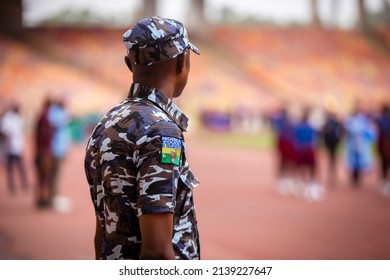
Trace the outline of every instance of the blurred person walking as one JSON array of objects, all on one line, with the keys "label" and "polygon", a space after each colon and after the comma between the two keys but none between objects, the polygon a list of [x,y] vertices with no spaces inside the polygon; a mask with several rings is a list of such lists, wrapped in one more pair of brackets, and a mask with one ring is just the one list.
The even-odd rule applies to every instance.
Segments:
[{"label": "blurred person walking", "polygon": [[309,118],[310,110],[304,110],[300,120],[295,127],[295,146],[299,179],[302,181],[297,184],[301,184],[304,197],[309,200],[316,201],[322,199],[324,192],[323,188],[320,184],[317,172],[317,162],[318,136],[318,132],[309,122]]},{"label": "blurred person walking", "polygon": [[88,143],[85,160],[85,170],[96,214],[96,229],[95,242],[96,258],[105,259],[200,259],[200,251],[198,230],[193,198],[193,189],[199,184],[190,169],[187,159],[187,153],[183,133],[187,130],[188,119],[180,109],[173,103],[172,99],[180,96],[186,85],[190,70],[190,49],[199,55],[199,50],[190,42],[184,26],[176,20],[157,17],[152,17],[141,20],[124,34],[123,39],[127,52],[125,61],[133,76],[133,81],[127,98],[108,112],[97,125]]},{"label": "blurred person walking", "polygon": [[377,120],[378,128],[378,138],[377,143],[378,153],[380,161],[381,171],[381,176],[380,191],[386,196],[390,197],[390,137],[390,108],[388,104],[383,106],[381,114]]},{"label": "blurred person walking", "polygon": [[328,182],[332,187],[336,183],[337,177],[337,163],[336,159],[337,159],[336,155],[337,149],[343,137],[344,133],[344,128],[341,122],[339,121],[334,113],[329,111],[327,114],[324,126],[323,127],[321,133],[324,145],[328,160]]},{"label": "blurred person walking", "polygon": [[373,161],[372,146],[376,139],[376,132],[374,124],[367,115],[363,113],[363,111],[358,108],[356,108],[352,115],[347,118],[344,125],[346,133],[345,149],[346,161],[351,173],[351,181],[354,187],[358,188],[361,183],[361,175],[363,171],[367,171],[373,167]]},{"label": "blurred person walking", "polygon": [[6,138],[4,134],[1,130],[1,125],[3,117],[3,116],[5,113],[5,111],[1,110],[0,113],[0,166],[4,165],[5,163],[6,145]]},{"label": "blurred person walking", "polygon": [[53,168],[54,159],[51,147],[53,140],[54,129],[50,122],[49,117],[49,110],[51,106],[51,102],[48,98],[44,103],[41,111],[38,116],[35,128],[35,160],[37,181],[36,198],[36,206],[40,208],[45,207],[51,206],[51,195],[52,191],[51,184],[51,179]]},{"label": "blurred person walking", "polygon": [[278,180],[277,189],[281,194],[286,195],[293,191],[295,182],[296,168],[296,152],[294,144],[294,125],[288,115],[286,108],[282,108],[275,114],[271,118],[271,124],[275,133],[276,137],[276,148],[278,159]]},{"label": "blurred person walking", "polygon": [[24,164],[23,159],[23,155],[25,143],[24,134],[24,121],[20,113],[20,109],[18,105],[14,103],[10,109],[6,111],[1,120],[0,130],[4,138],[6,150],[5,160],[6,162],[6,174],[8,187],[11,194],[15,194],[16,189],[15,188],[15,172],[19,173],[21,187],[24,191],[28,191],[28,184],[27,175]]},{"label": "blurred person walking", "polygon": [[70,120],[70,117],[64,106],[64,101],[60,99],[52,103],[48,111],[48,118],[51,125],[53,129],[52,141],[51,142],[52,164],[51,175],[49,179],[50,183],[50,192],[49,199],[52,206],[56,207],[56,199],[58,195],[58,180],[62,165],[63,161],[69,150],[71,139],[70,133],[68,125]]}]

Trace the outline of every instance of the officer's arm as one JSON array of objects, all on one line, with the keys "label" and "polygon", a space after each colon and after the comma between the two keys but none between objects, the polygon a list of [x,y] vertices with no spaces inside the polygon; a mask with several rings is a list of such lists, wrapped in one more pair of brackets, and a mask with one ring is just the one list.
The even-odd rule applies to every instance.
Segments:
[{"label": "officer's arm", "polygon": [[142,246],[141,250],[140,259],[157,259],[174,260],[175,256],[172,244],[173,228],[173,213],[159,213],[157,214],[146,214],[139,217],[142,240]]},{"label": "officer's arm", "polygon": [[104,237],[104,233],[102,228],[101,225],[100,221],[96,216],[96,225],[94,241],[95,251],[95,257],[96,259],[100,259],[102,254],[102,242]]}]

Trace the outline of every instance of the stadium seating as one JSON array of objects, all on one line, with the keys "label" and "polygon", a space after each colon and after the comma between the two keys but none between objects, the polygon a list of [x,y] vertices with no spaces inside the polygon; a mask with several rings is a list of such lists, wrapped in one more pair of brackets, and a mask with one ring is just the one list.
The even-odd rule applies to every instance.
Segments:
[{"label": "stadium seating", "polygon": [[[262,114],[280,102],[293,102],[308,105],[324,106],[332,99],[340,111],[346,112],[351,109],[356,99],[370,106],[375,106],[389,97],[390,79],[390,58],[362,35],[351,31],[327,30],[301,27],[218,26],[207,36],[196,38],[203,55],[192,59],[192,72],[186,91],[186,97],[176,100],[185,111],[201,120],[201,112],[212,112],[215,116],[219,111],[223,116],[235,114],[239,110],[249,111],[249,115]],[[123,61],[125,52],[121,39],[124,30],[60,28],[38,28],[26,30],[25,42],[17,42],[1,34],[0,39],[0,96],[4,101],[1,110],[9,100],[19,100],[32,116],[39,108],[43,98],[50,93],[63,94],[73,112],[80,115],[92,112],[102,112],[124,97],[131,82],[131,76]],[[390,41],[390,29],[382,29],[383,37]]]}]

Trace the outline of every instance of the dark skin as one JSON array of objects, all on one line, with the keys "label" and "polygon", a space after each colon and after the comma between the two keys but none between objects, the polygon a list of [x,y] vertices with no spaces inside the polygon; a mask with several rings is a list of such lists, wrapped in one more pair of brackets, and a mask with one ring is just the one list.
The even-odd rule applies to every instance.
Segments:
[{"label": "dark skin", "polygon": [[[149,66],[140,66],[134,64],[131,55],[125,57],[125,62],[129,69],[133,75],[133,82],[145,84],[156,88],[169,98],[172,99],[180,96],[187,82],[190,68],[190,53],[187,49],[184,53],[175,58]],[[157,214],[149,214],[140,216],[139,220],[142,240],[140,259],[146,259],[154,260],[158,259],[167,260],[175,260],[175,255],[172,244],[173,228],[173,213],[159,213]],[[95,255],[97,259],[101,256],[101,249],[104,232],[100,222],[97,218],[96,220],[95,245]]]},{"label": "dark skin", "polygon": [[143,83],[158,89],[165,95],[171,99],[180,96],[187,82],[190,68],[190,53],[188,48],[184,53],[172,59],[149,66],[143,66],[135,65],[132,61],[131,55],[125,57],[125,62],[129,69],[133,74],[133,83]]}]

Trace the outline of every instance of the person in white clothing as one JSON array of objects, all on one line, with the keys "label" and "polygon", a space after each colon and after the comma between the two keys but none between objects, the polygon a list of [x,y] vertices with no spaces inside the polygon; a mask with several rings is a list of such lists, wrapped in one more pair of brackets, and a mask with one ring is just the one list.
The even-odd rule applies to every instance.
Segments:
[{"label": "person in white clothing", "polygon": [[22,117],[20,114],[18,105],[13,105],[4,115],[1,121],[1,132],[5,139],[6,152],[5,156],[7,180],[9,190],[13,195],[15,192],[15,169],[19,172],[21,187],[27,192],[28,187],[26,174],[22,156],[23,156],[24,147],[25,143],[24,138],[24,122]]}]

